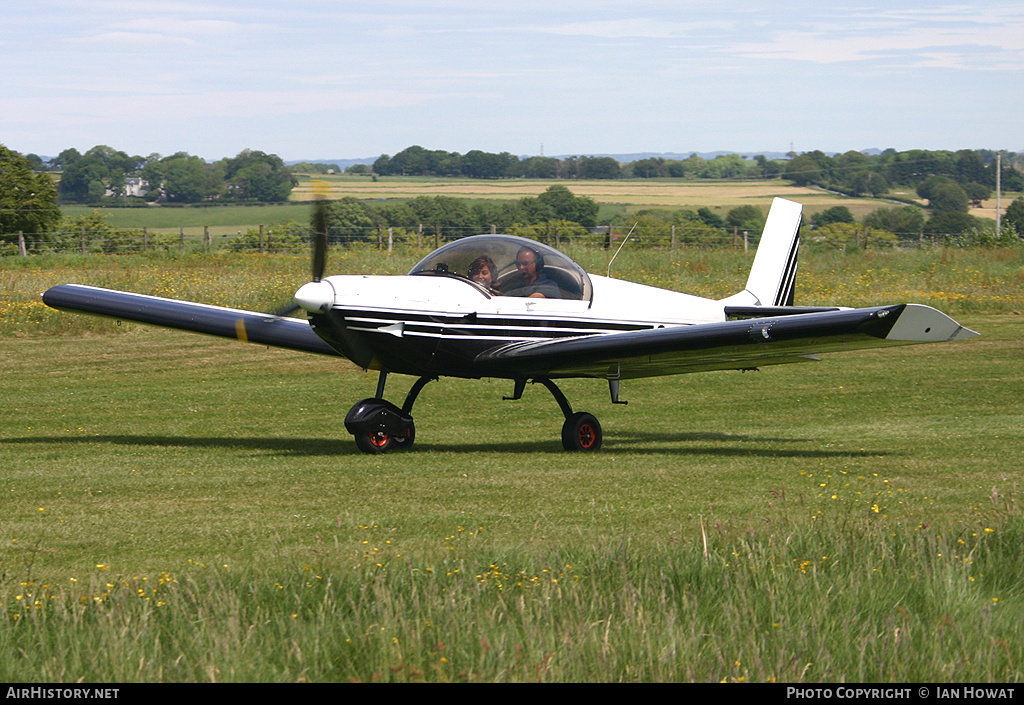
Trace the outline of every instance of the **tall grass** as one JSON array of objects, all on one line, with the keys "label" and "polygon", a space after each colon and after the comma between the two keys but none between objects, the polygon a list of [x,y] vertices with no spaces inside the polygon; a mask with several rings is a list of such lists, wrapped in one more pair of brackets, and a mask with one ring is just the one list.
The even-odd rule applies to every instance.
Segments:
[{"label": "tall grass", "polygon": [[0,636],[0,679],[52,681],[489,681],[970,682],[1020,681],[1024,642],[1020,516],[1015,516],[989,533],[864,523],[848,526],[799,523],[738,536],[707,526],[706,547],[698,535],[677,543],[652,546],[619,538],[573,547],[487,549],[475,546],[468,531],[463,545],[431,555],[408,556],[375,540],[355,551],[327,543],[308,564],[286,561],[272,565],[192,565],[182,570],[149,575],[112,575],[102,568],[71,585],[22,584],[5,598],[6,621]]},{"label": "tall grass", "polygon": [[[109,256],[57,255],[0,259],[0,330],[15,335],[111,330],[110,322],[61,314],[44,307],[37,295],[54,284],[73,282],[255,310],[278,309],[309,276],[309,258],[301,255],[218,252],[208,254],[159,253]],[[807,248],[801,256],[796,295],[798,304],[860,306],[906,302],[930,304],[952,314],[980,312],[998,313],[1024,310],[1024,249],[948,249],[855,251],[851,253]],[[627,247],[614,262],[613,277],[719,299],[742,289],[754,254],[733,249],[686,248],[673,251]],[[388,253],[368,246],[331,249],[329,264],[331,273],[371,274],[404,274],[428,251],[407,245]],[[600,248],[577,246],[568,250],[590,273],[605,274],[611,253]]]}]

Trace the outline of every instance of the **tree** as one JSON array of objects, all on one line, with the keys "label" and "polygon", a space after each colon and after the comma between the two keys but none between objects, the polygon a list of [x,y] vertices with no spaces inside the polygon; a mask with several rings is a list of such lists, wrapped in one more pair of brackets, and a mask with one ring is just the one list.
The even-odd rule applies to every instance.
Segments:
[{"label": "tree", "polygon": [[559,164],[557,158],[536,156],[523,160],[521,163],[522,175],[526,178],[556,178],[558,171]]},{"label": "tree", "polygon": [[461,170],[464,175],[472,178],[495,179],[507,177],[515,164],[519,161],[512,155],[506,152],[499,154],[488,153],[478,150],[472,150],[461,158]]},{"label": "tree", "polygon": [[437,196],[433,197],[421,196],[409,201],[409,205],[416,214],[419,222],[430,228],[439,228],[443,234],[454,236],[462,236],[471,234],[480,227],[475,219],[473,211],[465,200],[448,196]]},{"label": "tree", "polygon": [[965,212],[957,211],[945,211],[935,215],[927,221],[924,227],[924,232],[930,234],[963,234],[978,226],[978,219]]},{"label": "tree", "polygon": [[599,206],[594,200],[584,196],[575,196],[566,186],[556,185],[550,187],[535,199],[541,207],[549,211],[549,215],[542,220],[564,220],[577,223],[585,227],[593,227],[596,223]]},{"label": "tree", "polygon": [[136,174],[144,167],[146,160],[139,156],[133,156],[105,145],[97,145],[76,159],[74,150],[65,150],[58,158],[64,165],[62,176],[58,188],[62,200],[76,202],[95,202],[101,200],[109,189],[115,196],[123,194],[125,177],[130,174]]},{"label": "tree", "polygon": [[611,157],[581,157],[578,169],[578,177],[582,179],[616,179],[621,178],[621,166],[618,161]]},{"label": "tree", "polygon": [[24,157],[0,144],[0,235],[7,239],[16,239],[18,231],[35,234],[49,232],[56,226],[61,216],[57,201],[57,195],[53,180],[49,174],[33,172],[29,161]]},{"label": "tree", "polygon": [[366,204],[352,197],[346,197],[330,204],[328,218],[328,232],[330,237],[340,236],[345,242],[367,239],[371,230],[376,227],[377,223],[372,213]]},{"label": "tree", "polygon": [[1024,237],[1024,197],[1018,197],[1008,206],[1002,221],[1006,225],[1012,226],[1015,230],[1018,236]]},{"label": "tree", "polygon": [[923,230],[925,222],[925,217],[923,212],[919,207],[909,206],[882,208],[876,210],[866,216],[863,221],[865,226],[891,232],[905,238],[917,237]]},{"label": "tree", "polygon": [[981,207],[983,201],[990,198],[992,190],[987,186],[983,184],[975,182],[970,182],[963,185],[963,188],[973,206],[977,207]]},{"label": "tree", "polygon": [[917,188],[918,195],[928,200],[934,215],[949,212],[967,212],[969,204],[969,198],[964,189],[951,179],[940,175],[933,175],[921,182]]},{"label": "tree", "polygon": [[196,203],[217,198],[224,193],[223,168],[208,164],[201,158],[181,151],[171,156],[154,161],[150,159],[142,171],[142,176],[150,185],[152,197],[156,199],[162,192],[168,201],[179,203]]},{"label": "tree", "polygon": [[656,178],[667,177],[669,174],[665,158],[656,157],[637,160],[632,163],[632,176],[636,178]]},{"label": "tree", "polygon": [[989,175],[984,161],[982,157],[978,152],[970,150],[961,150],[956,153],[955,162],[955,177],[958,183],[963,184],[967,184],[973,182],[983,183],[987,181]]},{"label": "tree", "polygon": [[726,224],[731,227],[734,227],[754,233],[760,233],[764,225],[765,217],[761,210],[755,206],[751,205],[744,205],[732,209],[727,213],[726,220]]},{"label": "tree", "polygon": [[725,224],[724,220],[720,216],[715,213],[708,207],[703,207],[698,209],[697,214],[701,222],[714,228],[723,228]]},{"label": "tree", "polygon": [[827,185],[830,180],[830,175],[834,160],[818,150],[797,156],[790,160],[783,173],[783,178],[793,181],[795,185],[805,186],[810,184]]},{"label": "tree", "polygon": [[298,181],[277,155],[246,149],[233,158],[221,160],[217,165],[223,167],[226,184],[226,196],[232,200],[267,202],[285,202]]},{"label": "tree", "polygon": [[852,212],[846,206],[835,206],[815,214],[811,218],[812,223],[816,228],[835,223],[854,223],[855,221]]}]

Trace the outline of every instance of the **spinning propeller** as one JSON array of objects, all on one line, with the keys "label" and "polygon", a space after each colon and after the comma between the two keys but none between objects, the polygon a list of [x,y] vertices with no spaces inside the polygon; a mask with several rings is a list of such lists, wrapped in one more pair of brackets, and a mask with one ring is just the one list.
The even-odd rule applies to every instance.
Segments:
[{"label": "spinning propeller", "polygon": [[323,281],[326,264],[328,243],[327,239],[329,208],[323,181],[317,184],[313,203],[312,226],[313,231],[312,242],[312,281],[302,286],[296,293],[294,297],[295,304],[291,310],[303,309],[309,312],[318,313],[325,312],[334,303],[335,293],[329,282]]},{"label": "spinning propeller", "polygon": [[[291,303],[270,313],[275,318],[286,318],[301,308],[311,312],[322,312],[327,310],[334,301],[334,291],[330,284],[322,281],[325,274],[328,244],[327,237],[329,214],[329,203],[326,197],[327,191],[325,181],[316,182],[311,222],[312,230],[312,281],[299,289]],[[241,342],[249,342],[244,319],[240,318],[235,321],[236,335]]]}]

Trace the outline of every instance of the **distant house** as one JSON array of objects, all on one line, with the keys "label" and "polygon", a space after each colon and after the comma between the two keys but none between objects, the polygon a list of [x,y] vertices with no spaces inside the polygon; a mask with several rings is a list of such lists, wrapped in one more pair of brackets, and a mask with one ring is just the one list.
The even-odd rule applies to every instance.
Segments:
[{"label": "distant house", "polygon": [[138,177],[126,177],[120,193],[116,193],[113,189],[108,188],[104,193],[104,197],[120,196],[133,197],[144,197],[150,189],[149,183],[143,179]]}]

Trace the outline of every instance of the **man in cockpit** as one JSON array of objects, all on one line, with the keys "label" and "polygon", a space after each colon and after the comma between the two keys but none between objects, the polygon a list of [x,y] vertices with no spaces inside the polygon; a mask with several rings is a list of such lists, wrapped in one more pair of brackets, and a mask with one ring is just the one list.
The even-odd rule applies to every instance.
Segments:
[{"label": "man in cockpit", "polygon": [[515,262],[519,277],[510,282],[508,290],[503,291],[503,295],[535,298],[560,298],[560,291],[557,285],[543,273],[544,262],[542,255],[530,247],[524,246],[518,251]]}]

